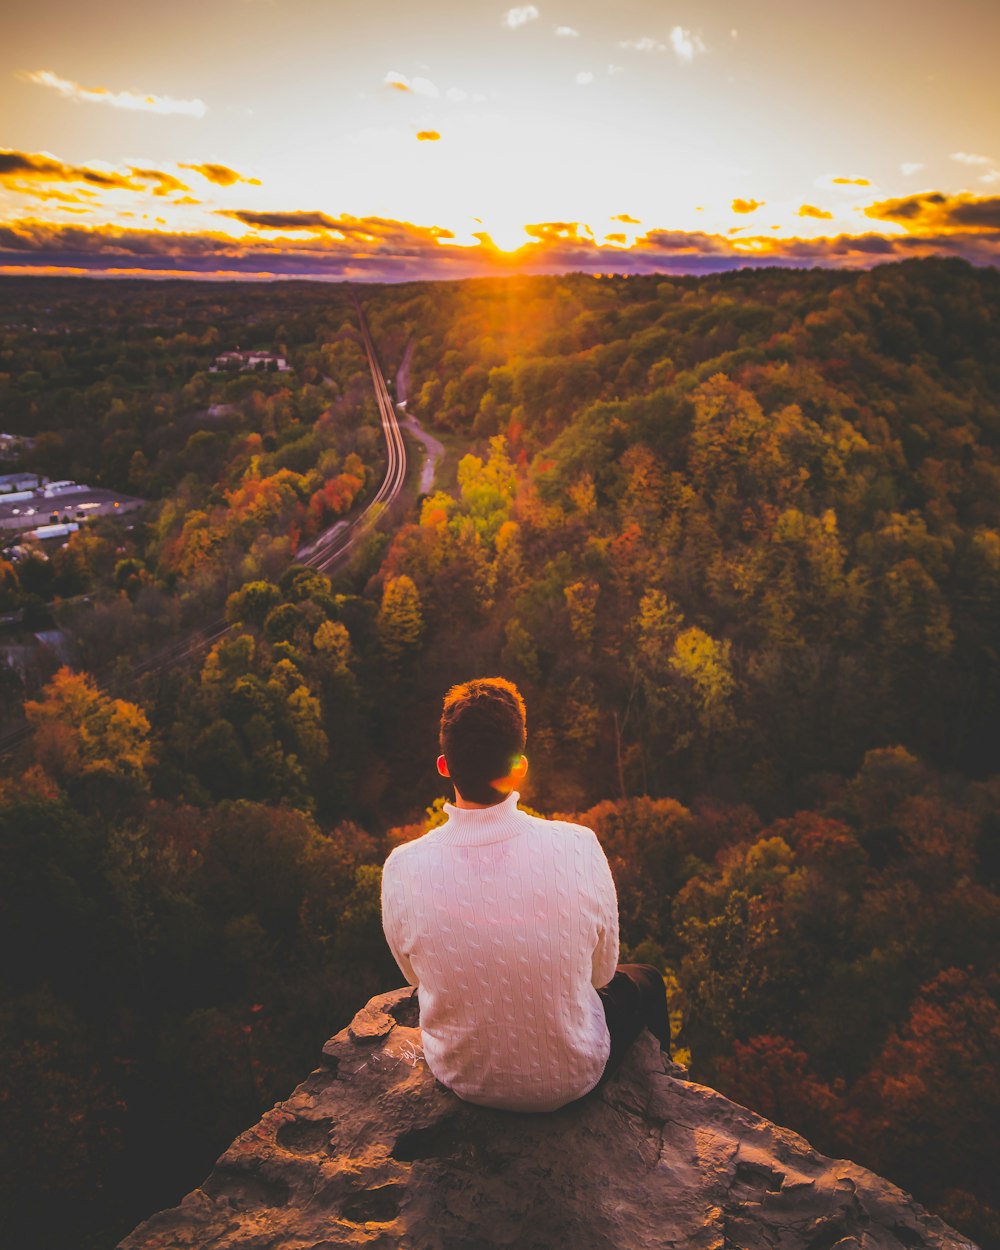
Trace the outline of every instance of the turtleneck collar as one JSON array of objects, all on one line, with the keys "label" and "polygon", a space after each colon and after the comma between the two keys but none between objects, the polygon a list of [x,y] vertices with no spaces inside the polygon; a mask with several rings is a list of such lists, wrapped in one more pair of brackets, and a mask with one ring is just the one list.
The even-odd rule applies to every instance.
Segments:
[{"label": "turtleneck collar", "polygon": [[452,845],[481,845],[505,840],[515,837],[521,830],[520,813],[517,807],[520,795],[518,791],[514,791],[497,804],[483,808],[460,808],[450,803],[444,803],[444,810],[448,817],[447,823],[434,829],[429,836],[442,843]]}]

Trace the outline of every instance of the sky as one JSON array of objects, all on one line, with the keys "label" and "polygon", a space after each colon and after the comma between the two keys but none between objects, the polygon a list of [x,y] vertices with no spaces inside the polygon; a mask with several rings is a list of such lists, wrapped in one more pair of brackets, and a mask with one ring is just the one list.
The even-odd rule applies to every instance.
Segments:
[{"label": "sky", "polygon": [[0,272],[385,280],[564,271],[698,273],[765,264],[859,268],[916,255],[961,256],[976,264],[1000,264],[1000,3],[983,0],[920,7],[903,0],[700,0],[558,0],[508,6],[484,0],[392,0],[350,5],[340,0],[98,0],[32,0],[6,15],[0,57]]}]

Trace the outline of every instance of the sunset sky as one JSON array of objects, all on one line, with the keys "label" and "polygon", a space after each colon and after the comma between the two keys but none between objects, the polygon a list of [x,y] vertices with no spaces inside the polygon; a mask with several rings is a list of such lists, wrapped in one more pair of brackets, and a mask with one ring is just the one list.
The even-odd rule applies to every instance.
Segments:
[{"label": "sunset sky", "polygon": [[1000,263],[1000,3],[984,0],[920,7],[899,1],[763,0],[759,3],[544,0],[511,8],[478,0],[393,0],[349,5],[337,0],[180,0],[170,4],[36,0],[7,14],[0,58],[0,273],[40,271],[386,279],[561,270],[703,272],[755,264],[863,266],[912,255],[959,255],[980,264]]}]

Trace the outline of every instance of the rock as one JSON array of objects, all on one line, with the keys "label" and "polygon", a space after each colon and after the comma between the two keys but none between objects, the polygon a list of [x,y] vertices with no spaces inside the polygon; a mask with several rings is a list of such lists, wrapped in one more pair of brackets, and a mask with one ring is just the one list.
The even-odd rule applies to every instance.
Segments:
[{"label": "rock", "polygon": [[636,1250],[671,1247],[697,1250],[976,1250],[970,1243],[892,1184],[852,1163],[822,1157],[801,1137],[686,1079],[686,1071],[665,1061],[651,1035],[642,1033],[616,1077],[594,1096],[554,1113],[533,1115],[480,1108],[463,1102],[435,1080],[423,1059],[415,993],[405,989],[376,997],[323,1050],[324,1065],[231,1145],[206,1181],[177,1207],[152,1216],[121,1243],[121,1250],[334,1250],[344,1247],[410,1250]]}]

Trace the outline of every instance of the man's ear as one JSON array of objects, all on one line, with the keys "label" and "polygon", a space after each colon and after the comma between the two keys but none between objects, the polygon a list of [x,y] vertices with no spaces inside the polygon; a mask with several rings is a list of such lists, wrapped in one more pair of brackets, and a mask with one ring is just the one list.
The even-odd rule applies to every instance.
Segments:
[{"label": "man's ear", "polygon": [[526,774],[528,767],[528,761],[526,756],[522,754],[518,758],[511,771],[511,776],[513,780],[518,781],[522,780]]},{"label": "man's ear", "polygon": [[442,754],[437,757],[437,770],[440,775],[445,778],[450,778],[446,757]]}]

